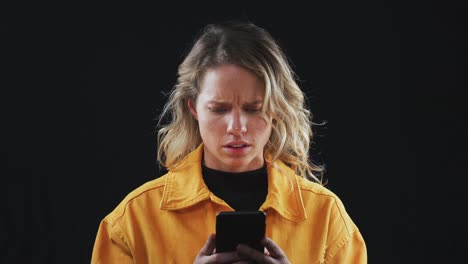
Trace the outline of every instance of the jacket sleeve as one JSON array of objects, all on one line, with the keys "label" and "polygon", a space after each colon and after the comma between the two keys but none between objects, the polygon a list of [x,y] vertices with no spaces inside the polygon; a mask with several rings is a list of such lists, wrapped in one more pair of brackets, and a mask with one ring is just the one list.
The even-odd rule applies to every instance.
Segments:
[{"label": "jacket sleeve", "polygon": [[105,219],[101,221],[96,238],[93,250],[91,261],[92,264],[105,263],[120,263],[124,264],[129,263],[134,263],[129,247],[124,235],[120,230],[116,223],[110,223]]},{"label": "jacket sleeve", "polygon": [[353,222],[345,209],[341,200],[337,197],[335,197],[335,202],[330,213],[329,231],[328,236],[327,248],[325,256],[325,263],[367,263],[367,251],[365,242],[359,230]]},{"label": "jacket sleeve", "polygon": [[338,250],[326,263],[355,263],[362,264],[367,263],[367,251],[366,246],[362,237],[359,231],[355,231],[353,234],[344,241],[342,246]]}]

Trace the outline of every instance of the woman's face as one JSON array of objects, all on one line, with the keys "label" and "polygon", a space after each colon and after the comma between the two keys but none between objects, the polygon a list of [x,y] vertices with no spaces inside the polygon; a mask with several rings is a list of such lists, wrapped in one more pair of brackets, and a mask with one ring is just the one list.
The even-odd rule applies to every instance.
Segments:
[{"label": "woman's face", "polygon": [[257,169],[262,167],[264,162],[263,151],[271,133],[271,118],[265,119],[262,114],[262,110],[264,95],[264,82],[246,69],[232,65],[223,65],[207,71],[203,77],[198,97],[196,102],[189,100],[188,104],[192,114],[198,121],[201,137],[204,144],[204,162],[207,167],[218,170],[230,172],[243,172]]}]

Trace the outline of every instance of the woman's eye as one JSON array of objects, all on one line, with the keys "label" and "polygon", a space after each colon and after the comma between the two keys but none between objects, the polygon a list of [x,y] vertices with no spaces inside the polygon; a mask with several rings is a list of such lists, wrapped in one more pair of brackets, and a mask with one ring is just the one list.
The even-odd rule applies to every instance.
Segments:
[{"label": "woman's eye", "polygon": [[210,108],[212,107],[209,108],[208,107],[209,111],[216,113],[223,113],[227,111],[229,109],[225,108]]},{"label": "woman's eye", "polygon": [[257,113],[261,111],[261,108],[249,108],[244,110],[247,112],[250,113]]}]

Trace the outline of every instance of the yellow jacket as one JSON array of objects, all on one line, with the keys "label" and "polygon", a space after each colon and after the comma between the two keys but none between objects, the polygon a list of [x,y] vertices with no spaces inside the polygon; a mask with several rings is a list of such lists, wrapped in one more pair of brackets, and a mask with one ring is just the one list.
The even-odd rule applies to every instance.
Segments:
[{"label": "yellow jacket", "polygon": [[[100,224],[93,250],[92,263],[192,263],[210,234],[215,232],[215,217],[218,211],[234,211],[231,207],[208,190],[201,176],[201,162],[203,154],[203,145],[199,145],[180,166],[161,177],[145,184],[131,192]],[[267,163],[268,183],[268,196],[259,210],[267,212],[266,225],[266,236],[272,238],[279,247],[283,249],[291,263],[367,263],[367,255],[365,243],[358,229],[348,215],[338,197],[324,187],[297,176],[283,162]]]}]

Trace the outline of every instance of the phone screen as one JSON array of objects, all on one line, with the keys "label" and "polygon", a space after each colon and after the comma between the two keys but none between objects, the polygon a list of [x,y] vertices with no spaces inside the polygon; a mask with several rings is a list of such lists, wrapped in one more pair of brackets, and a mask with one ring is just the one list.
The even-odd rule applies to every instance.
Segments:
[{"label": "phone screen", "polygon": [[245,244],[263,253],[264,249],[263,245],[261,245],[261,241],[265,234],[265,223],[266,213],[262,211],[235,211],[231,212],[221,212],[216,215],[216,252],[222,252],[235,251],[238,244]]}]

